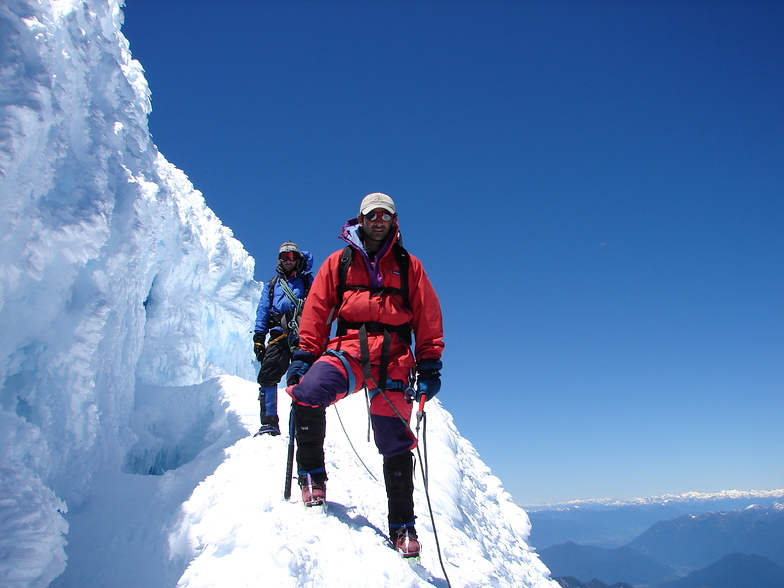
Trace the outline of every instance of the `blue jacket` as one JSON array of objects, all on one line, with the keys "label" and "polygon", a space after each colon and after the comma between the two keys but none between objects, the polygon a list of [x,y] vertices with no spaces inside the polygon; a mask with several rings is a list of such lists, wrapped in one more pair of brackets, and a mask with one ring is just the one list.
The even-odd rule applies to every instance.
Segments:
[{"label": "blue jacket", "polygon": [[[256,314],[255,332],[267,334],[271,328],[278,326],[275,322],[271,323],[270,319],[287,313],[290,318],[295,309],[294,305],[284,292],[280,284],[284,277],[282,271],[278,268],[273,292],[272,307],[270,308],[269,288],[271,280],[264,283]],[[307,251],[301,251],[304,261],[304,268],[293,277],[287,279],[290,288],[297,297],[304,298],[306,291],[306,280],[308,285],[312,282],[311,272],[313,261],[311,253]]]}]

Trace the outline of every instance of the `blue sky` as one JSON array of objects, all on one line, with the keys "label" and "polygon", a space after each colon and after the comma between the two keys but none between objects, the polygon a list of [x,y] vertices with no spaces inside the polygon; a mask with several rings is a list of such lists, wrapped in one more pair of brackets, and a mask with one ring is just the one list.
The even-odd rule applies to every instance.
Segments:
[{"label": "blue sky", "polygon": [[554,1],[284,1],[127,0],[124,31],[152,89],[151,133],[161,152],[189,176],[208,204],[257,260],[256,279],[271,276],[278,245],[289,238],[313,252],[317,265],[341,245],[336,235],[367,192],[384,191],[396,199],[405,246],[422,260],[442,300],[446,330],[442,400],[459,428],[520,504],[604,497],[626,498],[684,492],[783,488],[784,484],[784,144],[784,2],[765,1]]}]

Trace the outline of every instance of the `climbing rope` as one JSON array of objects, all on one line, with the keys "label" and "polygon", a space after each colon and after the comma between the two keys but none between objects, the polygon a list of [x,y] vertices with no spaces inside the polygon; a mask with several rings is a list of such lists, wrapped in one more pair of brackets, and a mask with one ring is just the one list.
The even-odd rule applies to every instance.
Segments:
[{"label": "climbing rope", "polygon": [[366,471],[370,474],[374,481],[378,482],[378,480],[359,455],[350,438],[337,408],[337,404],[333,404],[336,413],[344,433],[354,453],[361,465],[365,467]]}]

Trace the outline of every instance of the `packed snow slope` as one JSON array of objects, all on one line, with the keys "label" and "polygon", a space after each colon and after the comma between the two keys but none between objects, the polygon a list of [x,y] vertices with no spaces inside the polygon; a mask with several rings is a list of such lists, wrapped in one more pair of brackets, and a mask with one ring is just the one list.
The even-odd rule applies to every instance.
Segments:
[{"label": "packed snow slope", "polygon": [[[168,163],[151,142],[146,120],[151,108],[148,86],[120,31],[122,14],[119,0],[4,0],[0,5],[0,587],[56,586],[153,588],[175,586],[445,586],[420,474],[416,498],[424,550],[421,567],[410,567],[385,545],[385,500],[378,455],[367,440],[363,398],[359,394],[328,411],[329,514],[315,513],[282,498],[286,438],[249,437],[257,425],[255,370],[249,342],[260,285],[253,280],[253,260],[214,215],[183,173]],[[429,491],[446,569],[453,586],[553,586],[544,567],[526,545],[529,521],[454,427],[449,415],[436,400],[428,405]]]},{"label": "packed snow slope", "polygon": [[[296,587],[447,587],[440,565],[421,474],[417,474],[415,499],[423,550],[421,566],[410,567],[386,544],[386,502],[380,456],[367,437],[367,416],[364,396],[358,393],[328,410],[326,450],[329,475],[327,513],[301,506],[295,483],[290,501],[283,500],[287,437],[250,436],[258,427],[257,384],[237,377],[222,376],[164,397],[150,397],[148,406],[165,422],[196,431],[191,439],[186,432],[181,442],[202,443],[199,427],[190,427],[182,421],[200,421],[197,405],[220,402],[226,406],[211,425],[223,435],[189,462],[156,477],[114,472],[97,481],[94,496],[85,506],[70,512],[69,557],[67,570],[50,585],[54,587],[103,586],[117,588],[172,586],[195,588],[255,586]],[[547,579],[548,572],[525,542],[530,526],[526,513],[516,506],[467,441],[459,436],[449,415],[436,400],[429,403],[420,434],[426,431],[429,489],[435,524],[448,578],[454,587],[557,587]],[[283,428],[287,430],[288,410],[281,413]],[[285,391],[279,390],[280,406],[286,406]]]}]

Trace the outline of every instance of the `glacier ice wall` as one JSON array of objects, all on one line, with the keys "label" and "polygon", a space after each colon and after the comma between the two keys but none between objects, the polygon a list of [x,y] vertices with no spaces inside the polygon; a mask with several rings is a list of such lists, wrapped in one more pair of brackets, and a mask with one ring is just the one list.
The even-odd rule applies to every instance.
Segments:
[{"label": "glacier ice wall", "polygon": [[[102,468],[120,468],[137,437],[130,425],[138,388],[194,385],[221,373],[253,378],[252,358],[247,340],[259,286],[253,279],[253,260],[214,215],[186,177],[157,152],[149,133],[150,94],[140,64],[132,59],[120,28],[122,17],[120,0],[4,0],[0,5],[0,557],[0,578],[9,585],[44,585],[62,571],[65,522],[60,512],[85,500],[93,477]],[[24,568],[29,578],[3,575]]]}]

